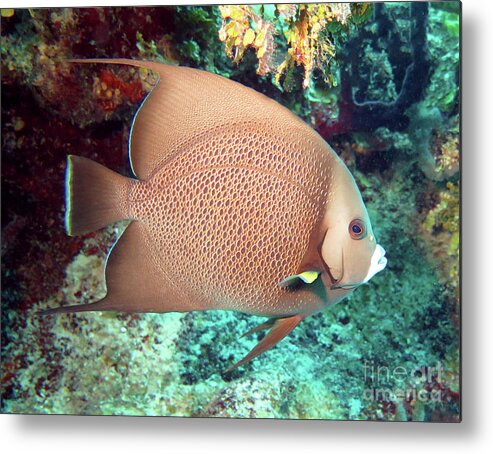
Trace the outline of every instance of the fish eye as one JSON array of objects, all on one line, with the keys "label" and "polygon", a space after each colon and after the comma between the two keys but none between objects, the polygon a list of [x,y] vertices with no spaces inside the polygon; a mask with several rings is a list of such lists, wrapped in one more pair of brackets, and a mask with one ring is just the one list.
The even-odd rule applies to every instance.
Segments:
[{"label": "fish eye", "polygon": [[367,232],[366,231],[365,225],[363,221],[359,219],[353,219],[349,225],[349,232],[352,239],[359,240],[365,237]]}]

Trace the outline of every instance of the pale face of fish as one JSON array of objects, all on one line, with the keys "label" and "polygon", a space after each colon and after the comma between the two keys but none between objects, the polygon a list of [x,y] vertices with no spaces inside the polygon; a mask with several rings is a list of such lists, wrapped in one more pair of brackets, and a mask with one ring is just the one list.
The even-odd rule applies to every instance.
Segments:
[{"label": "pale face of fish", "polygon": [[377,243],[366,208],[353,178],[343,163],[339,161],[339,166],[329,198],[328,208],[325,219],[326,232],[321,249],[322,258],[329,270],[330,277],[329,290],[349,291],[368,281],[377,273],[386,267],[387,261],[384,248]]}]

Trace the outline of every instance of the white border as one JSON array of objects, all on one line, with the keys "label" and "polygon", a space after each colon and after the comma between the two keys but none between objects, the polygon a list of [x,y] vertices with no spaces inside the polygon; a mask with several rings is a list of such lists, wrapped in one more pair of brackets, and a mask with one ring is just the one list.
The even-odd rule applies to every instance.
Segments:
[{"label": "white border", "polygon": [[[493,2],[486,0],[463,0],[463,266],[463,424],[369,423],[281,421],[204,420],[157,418],[101,417],[66,417],[0,416],[0,436],[2,452],[29,453],[122,453],[150,452],[183,453],[194,452],[202,454],[280,452],[327,453],[331,452],[356,453],[438,453],[491,452],[492,372],[493,321],[492,270],[491,260],[493,256],[491,233],[493,200],[491,186],[493,167],[492,89]],[[2,1],[2,7],[23,6],[65,6],[60,1]],[[139,0],[130,2],[117,1],[112,4],[150,5],[157,2]],[[111,4],[110,2],[84,1],[79,6]]]}]

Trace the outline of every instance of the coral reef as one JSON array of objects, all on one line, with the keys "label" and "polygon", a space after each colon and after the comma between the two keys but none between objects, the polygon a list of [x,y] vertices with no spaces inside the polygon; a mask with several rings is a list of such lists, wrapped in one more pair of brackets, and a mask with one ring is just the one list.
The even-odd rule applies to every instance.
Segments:
[{"label": "coral reef", "polygon": [[423,227],[425,231],[424,237],[428,240],[432,248],[431,252],[439,262],[442,275],[442,281],[453,289],[458,301],[459,277],[459,251],[460,239],[459,234],[460,220],[459,216],[460,212],[459,197],[459,184],[448,181],[444,189],[439,192],[437,204],[428,212],[423,223]]},{"label": "coral reef", "polygon": [[[242,58],[246,49],[250,47],[255,50],[259,62],[257,69],[258,75],[264,75],[274,70],[271,63],[272,56],[275,48],[274,39],[274,26],[269,22],[264,20],[257,14],[253,11],[253,7],[229,5],[231,6],[220,6],[220,10],[224,21],[223,25],[219,32],[220,39],[225,42],[226,54],[236,62],[239,62]],[[255,29],[251,26],[255,23]]]},{"label": "coral reef", "polygon": [[298,11],[281,10],[282,14],[290,20],[286,34],[289,47],[287,57],[279,67],[276,76],[276,80],[279,84],[280,77],[286,72],[288,78],[295,64],[304,67],[303,88],[307,88],[311,82],[312,74],[315,68],[320,70],[326,83],[337,84],[330,70],[330,63],[336,55],[336,49],[330,35],[341,27],[346,26],[351,15],[350,4],[337,3],[330,4],[298,5]]},{"label": "coral reef", "polygon": [[[7,413],[103,414],[383,420],[456,421],[460,418],[459,286],[460,224],[459,42],[460,28],[458,2],[413,4],[399,3],[189,7],[2,9],[2,319],[1,410]],[[256,344],[262,334],[246,338],[239,337],[264,320],[242,314],[216,311],[170,314],[87,313],[40,317],[39,310],[60,305],[92,302],[105,294],[103,270],[107,252],[126,224],[120,223],[84,237],[68,237],[64,230],[64,177],[66,154],[84,155],[126,175],[132,175],[127,160],[129,127],[134,113],[157,79],[149,71],[112,66],[68,64],[64,59],[94,57],[140,58],[207,69],[248,85],[279,101],[313,125],[347,163],[367,205],[377,238],[389,256],[388,268],[339,304],[306,320],[279,345],[240,369],[225,373],[226,368]]]},{"label": "coral reef", "polygon": [[[282,89],[289,90],[293,89],[293,74],[296,66],[303,67],[302,87],[306,89],[312,85],[313,71],[317,68],[326,84],[337,85],[333,65],[336,55],[336,43],[348,31],[350,19],[352,24],[359,24],[368,18],[371,9],[370,4],[328,3],[326,4],[288,4],[251,6],[241,5],[220,6],[220,10],[224,22],[219,32],[220,39],[225,42],[226,54],[237,63],[241,61],[247,49],[253,49],[258,59],[257,73],[260,75],[275,74],[275,82],[280,88],[283,77]],[[275,35],[283,36],[285,41],[277,45]],[[274,52],[280,48],[285,49],[283,58]]]}]

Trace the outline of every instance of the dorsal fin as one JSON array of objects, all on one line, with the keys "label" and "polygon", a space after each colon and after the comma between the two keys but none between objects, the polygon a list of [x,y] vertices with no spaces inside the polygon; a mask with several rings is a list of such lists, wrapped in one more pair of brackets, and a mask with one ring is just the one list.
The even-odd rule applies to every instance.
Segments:
[{"label": "dorsal fin", "polygon": [[69,62],[86,63],[121,64],[147,68],[159,74],[159,81],[141,105],[133,121],[130,145],[130,158],[134,173],[141,179],[148,179],[156,168],[164,161],[180,149],[180,145],[206,131],[226,125],[251,121],[263,123],[267,122],[279,131],[296,128],[302,128],[301,134],[312,136],[316,133],[299,118],[281,105],[264,95],[224,77],[200,70],[151,62],[122,59],[76,59]]}]

